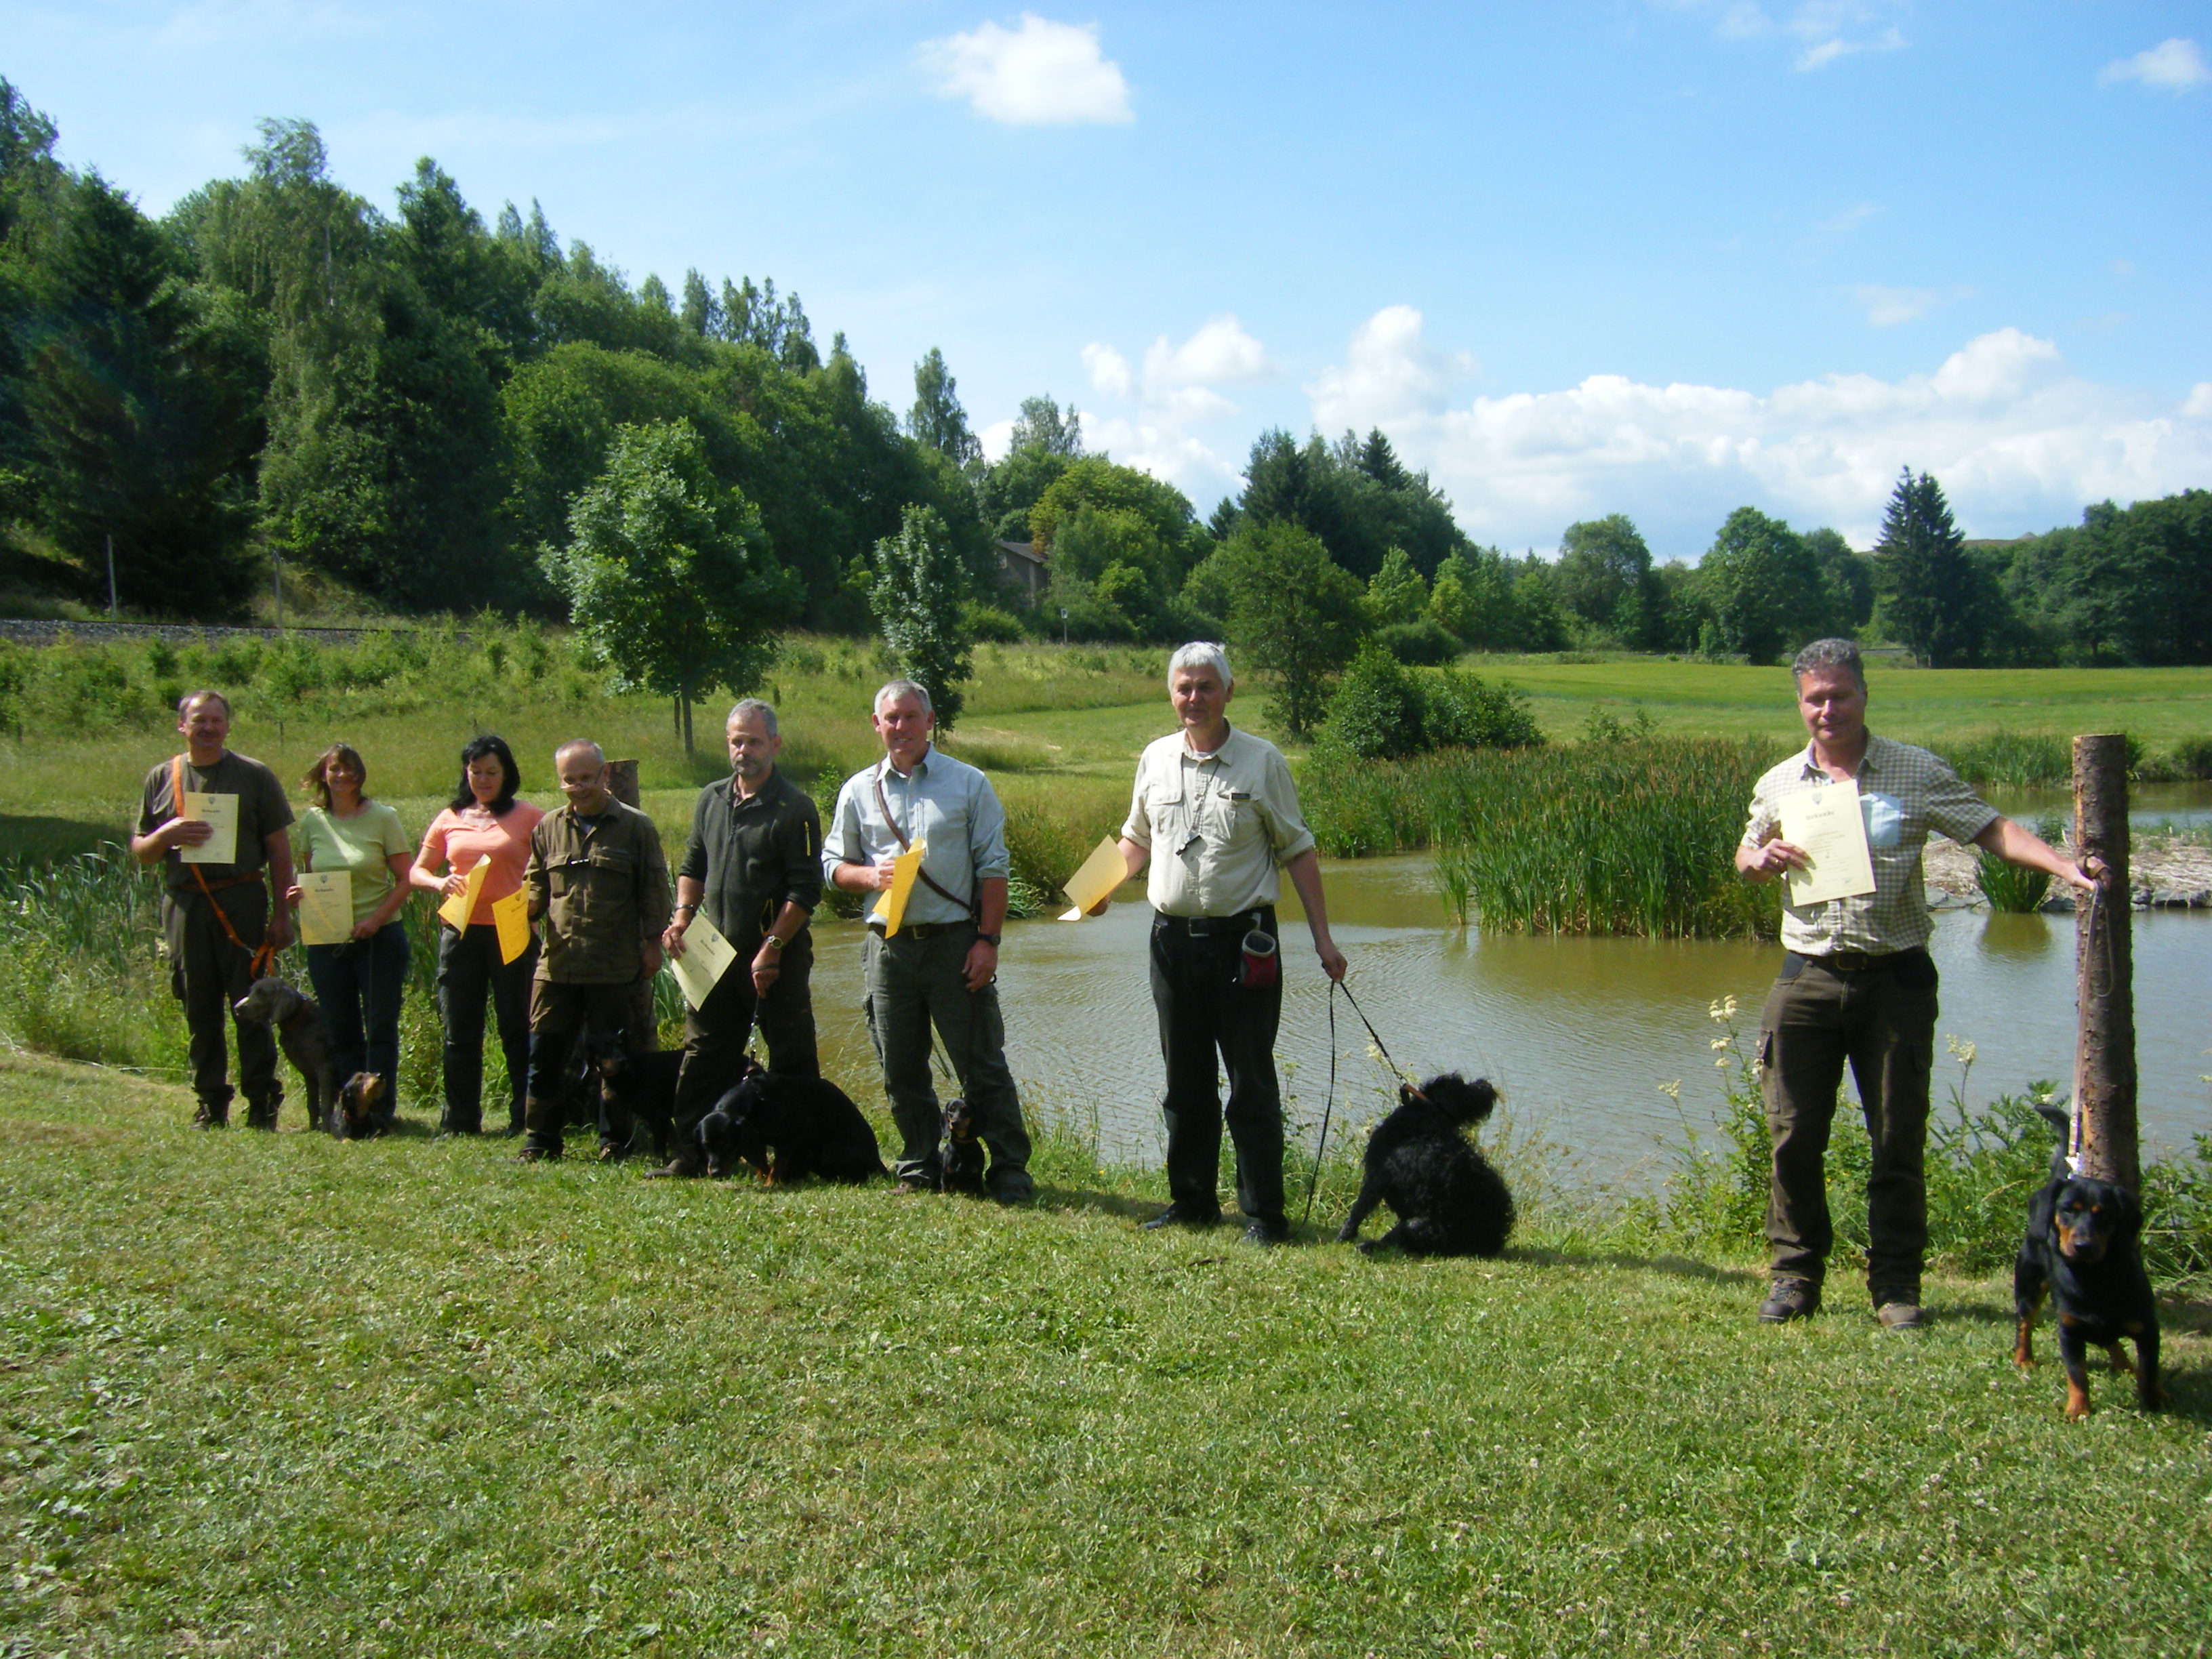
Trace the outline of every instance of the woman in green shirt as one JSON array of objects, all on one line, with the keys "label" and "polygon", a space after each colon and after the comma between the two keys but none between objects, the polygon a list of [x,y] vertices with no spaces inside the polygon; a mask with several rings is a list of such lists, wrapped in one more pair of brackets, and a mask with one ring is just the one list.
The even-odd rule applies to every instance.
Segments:
[{"label": "woman in green shirt", "polygon": [[[320,799],[301,818],[302,842],[299,866],[303,872],[348,872],[355,927],[343,943],[307,945],[308,975],[331,1036],[340,1081],[364,1070],[382,1077],[386,1086],[378,1108],[378,1128],[387,1131],[394,1122],[398,1062],[398,1020],[409,957],[407,933],[398,917],[410,890],[407,875],[414,848],[393,808],[365,796],[365,763],[349,744],[335,743],[316,759],[303,780],[303,788]],[[296,904],[300,889],[289,895]]]}]

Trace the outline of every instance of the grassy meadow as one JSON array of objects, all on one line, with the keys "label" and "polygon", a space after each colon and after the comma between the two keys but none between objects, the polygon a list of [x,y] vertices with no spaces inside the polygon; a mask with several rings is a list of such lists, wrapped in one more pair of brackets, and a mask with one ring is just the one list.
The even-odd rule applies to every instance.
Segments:
[{"label": "grassy meadow", "polygon": [[[2168,1311],[2169,1411],[2142,1417],[2118,1379],[2098,1376],[2093,1419],[2068,1425],[2052,1360],[2026,1378],[2010,1367],[2008,1293],[1992,1278],[1935,1280],[1936,1324],[1912,1337],[1878,1332],[1839,1272],[1830,1310],[1801,1328],[1756,1325],[1753,1258],[1638,1249],[1540,1209],[1498,1262],[1369,1259],[1303,1233],[1300,1248],[1257,1253],[1229,1234],[1140,1233],[1158,1179],[1099,1169],[1070,1135],[1043,1135],[1033,1209],[867,1191],[637,1182],[633,1168],[516,1166],[504,1142],[190,1133],[180,1090],[36,1058],[0,1056],[0,1511],[12,1556],[0,1583],[0,1653],[1468,1655],[2202,1653],[2211,1623],[2212,1388],[2203,1308]],[[1325,1183],[1320,1213],[1342,1212],[1342,1171]]]}]

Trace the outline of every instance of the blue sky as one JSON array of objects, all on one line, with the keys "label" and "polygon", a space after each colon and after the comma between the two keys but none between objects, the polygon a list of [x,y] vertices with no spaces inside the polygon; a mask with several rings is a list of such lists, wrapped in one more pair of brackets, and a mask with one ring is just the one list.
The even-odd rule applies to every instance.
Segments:
[{"label": "blue sky", "polygon": [[1081,407],[1092,445],[1173,479],[1207,511],[1264,428],[1382,430],[1450,495],[1463,526],[1480,541],[1548,550],[1574,520],[1626,512],[1662,557],[1695,557],[1739,504],[1870,542],[1900,467],[1933,471],[1969,535],[2004,537],[2076,520],[2083,504],[2212,484],[2212,7],[2120,1],[1934,5],[1880,0],[1609,0],[1559,5],[1115,6],[1001,11],[926,0],[833,0],[811,6],[356,3],[356,0],[0,0],[0,71],[58,123],[64,160],[98,168],[155,213],[208,178],[234,174],[260,116],[305,116],[321,128],[337,178],[386,210],[419,155],[434,155],[489,219],[511,198],[630,275],[766,276],[801,295],[822,341],[842,328],[879,397],[903,410],[915,358],[940,346],[977,428],[1002,433],[1023,395],[1043,391]]}]

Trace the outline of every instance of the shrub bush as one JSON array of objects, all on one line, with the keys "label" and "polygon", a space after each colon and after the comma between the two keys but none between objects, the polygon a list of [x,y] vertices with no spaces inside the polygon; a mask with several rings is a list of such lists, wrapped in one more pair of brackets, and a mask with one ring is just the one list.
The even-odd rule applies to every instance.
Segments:
[{"label": "shrub bush", "polygon": [[1462,648],[1458,639],[1433,619],[1425,618],[1416,622],[1388,625],[1379,630],[1374,637],[1398,661],[1406,665],[1434,666],[1448,664],[1456,658]]}]

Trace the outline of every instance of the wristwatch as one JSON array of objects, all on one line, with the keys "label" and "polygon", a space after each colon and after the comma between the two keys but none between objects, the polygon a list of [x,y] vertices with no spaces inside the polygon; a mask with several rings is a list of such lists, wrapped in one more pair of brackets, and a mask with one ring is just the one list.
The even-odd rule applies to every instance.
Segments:
[{"label": "wristwatch", "polygon": [[987,944],[995,949],[1000,945],[1000,933],[978,931],[976,937],[979,942]]}]

